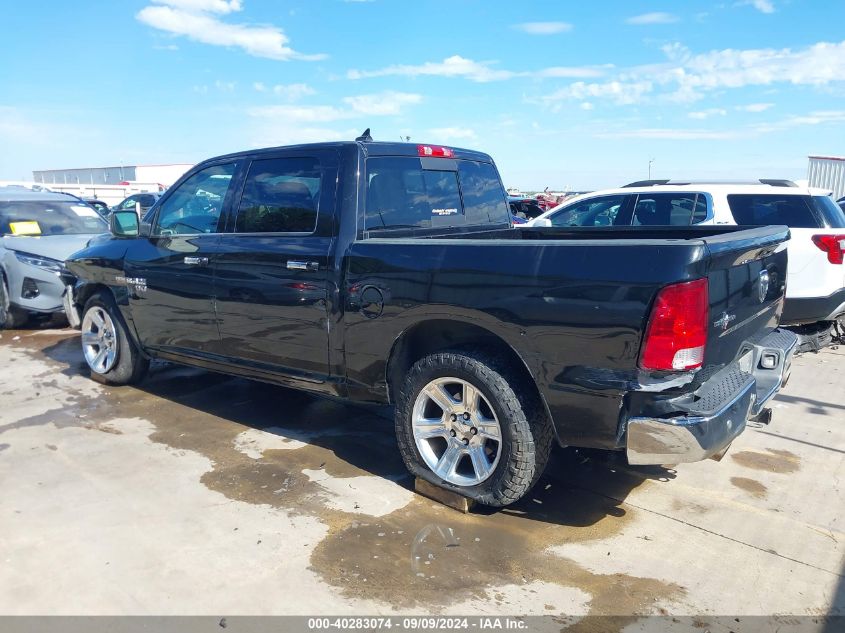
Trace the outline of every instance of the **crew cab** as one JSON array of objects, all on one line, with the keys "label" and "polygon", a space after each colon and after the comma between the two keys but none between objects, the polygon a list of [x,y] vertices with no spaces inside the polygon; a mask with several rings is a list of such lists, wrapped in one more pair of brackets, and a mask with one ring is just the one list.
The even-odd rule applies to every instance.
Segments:
[{"label": "crew cab", "polygon": [[623,451],[632,464],[672,464],[721,456],[752,416],[766,416],[765,404],[787,380],[796,338],[777,327],[784,303],[787,227],[689,227],[523,228],[512,226],[506,193],[491,157],[473,150],[360,140],[245,151],[198,164],[164,194],[141,223],[134,211],[111,214],[111,238],[91,245],[67,260],[65,305],[72,322],[81,329],[82,351],[95,380],[118,385],[141,381],[151,359],[157,358],[356,401],[394,404],[397,447],[412,475],[492,506],[504,506],[524,496],[543,471],[553,444]]}]

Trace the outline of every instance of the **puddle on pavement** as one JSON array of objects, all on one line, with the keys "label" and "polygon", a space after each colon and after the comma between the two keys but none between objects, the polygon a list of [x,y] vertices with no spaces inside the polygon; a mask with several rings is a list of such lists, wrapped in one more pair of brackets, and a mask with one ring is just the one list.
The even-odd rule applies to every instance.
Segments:
[{"label": "puddle on pavement", "polygon": [[752,469],[765,471],[773,473],[785,474],[797,471],[800,467],[800,457],[790,451],[765,448],[765,452],[751,451],[744,451],[731,454],[732,459],[741,466]]},{"label": "puddle on pavement", "polygon": [[[548,548],[612,537],[632,523],[632,511],[621,506],[628,493],[645,481],[672,478],[674,472],[659,468],[631,471],[589,452],[556,451],[546,474],[528,497],[502,511],[463,515],[424,498],[405,492],[412,486],[395,446],[392,421],[367,408],[350,406],[288,389],[175,366],[157,365],[140,388],[107,387],[95,398],[76,392],[63,409],[16,422],[21,425],[46,424],[85,426],[108,432],[108,421],[118,417],[147,419],[157,428],[149,438],[176,451],[187,450],[205,455],[214,466],[200,478],[203,485],[234,500],[283,508],[288,512],[316,516],[330,528],[327,536],[313,548],[310,568],[348,597],[381,601],[397,608],[443,606],[475,597],[489,596],[503,604],[504,597],[493,591],[496,587],[541,581],[580,589],[590,594],[590,613],[602,616],[656,613],[655,602],[667,603],[683,597],[684,588],[654,579],[590,572],[573,561],[547,552]],[[335,509],[314,471],[342,480],[370,476],[396,481],[409,500],[383,517]],[[76,339],[39,337],[20,346],[39,360],[45,354],[68,375],[84,374]],[[265,450],[259,460],[236,448],[236,438],[249,428],[276,431],[288,438],[308,441],[302,448]]]},{"label": "puddle on pavement", "polygon": [[757,498],[765,498],[768,490],[766,486],[758,481],[752,479],[741,477],[731,477],[730,480],[731,484]]}]

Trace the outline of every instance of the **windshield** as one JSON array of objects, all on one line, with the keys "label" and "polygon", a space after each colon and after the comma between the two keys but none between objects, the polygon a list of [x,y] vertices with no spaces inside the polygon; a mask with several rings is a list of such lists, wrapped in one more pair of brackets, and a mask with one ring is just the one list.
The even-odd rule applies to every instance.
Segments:
[{"label": "windshield", "polygon": [[75,201],[10,201],[0,203],[0,235],[25,236],[87,234],[98,234],[108,230],[107,225],[95,210],[89,206]]}]

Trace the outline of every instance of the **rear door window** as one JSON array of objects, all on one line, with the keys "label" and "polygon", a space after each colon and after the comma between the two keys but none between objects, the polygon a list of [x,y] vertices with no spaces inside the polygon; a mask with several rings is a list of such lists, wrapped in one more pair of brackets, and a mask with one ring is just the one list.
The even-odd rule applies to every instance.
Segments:
[{"label": "rear door window", "polygon": [[784,225],[794,228],[818,228],[822,225],[813,208],[810,196],[773,194],[734,194],[726,196],[735,221],[739,225]]},{"label": "rear door window", "polygon": [[580,202],[567,207],[551,217],[552,226],[559,227],[574,227],[579,226],[584,227],[609,226],[621,224],[627,224],[620,213],[627,197],[626,195],[615,195],[611,196],[601,196]]},{"label": "rear door window", "polygon": [[[632,222],[633,226],[687,226],[704,220],[707,216],[706,200],[703,195],[692,193],[649,193],[638,195]],[[703,200],[703,207],[697,203],[699,198]]]},{"label": "rear door window", "polygon": [[321,184],[321,171],[319,162],[316,158],[302,157],[255,160],[251,163],[245,182],[244,191],[238,208],[235,230],[239,233],[312,233],[316,226]]},{"label": "rear door window", "polygon": [[371,231],[390,229],[435,228],[448,226],[481,225],[492,223],[509,224],[509,214],[504,191],[494,167],[489,164],[461,160],[443,164],[445,170],[424,169],[420,159],[413,157],[374,157],[367,160],[367,179],[365,229]]}]

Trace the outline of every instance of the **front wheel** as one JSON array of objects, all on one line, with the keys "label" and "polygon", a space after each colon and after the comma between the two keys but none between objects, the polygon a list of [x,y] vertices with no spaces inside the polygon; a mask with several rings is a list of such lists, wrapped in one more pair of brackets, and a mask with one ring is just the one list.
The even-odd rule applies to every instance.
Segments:
[{"label": "front wheel", "polygon": [[522,382],[510,375],[505,363],[473,353],[459,352],[443,352],[424,357],[410,369],[397,399],[396,430],[399,448],[406,466],[413,475],[489,506],[505,506],[518,500],[530,489],[544,469],[551,449],[552,429],[541,407],[529,389],[520,388]]},{"label": "front wheel", "polygon": [[4,274],[0,272],[0,329],[16,329],[22,327],[27,322],[28,316],[26,312],[12,305],[11,302],[7,281]]},{"label": "front wheel", "polygon": [[90,369],[92,379],[105,384],[120,385],[132,384],[141,380],[148,369],[149,362],[142,355],[129,337],[123,320],[113,300],[108,297],[98,294],[91,298],[85,306],[81,327],[81,338],[83,354]]}]

